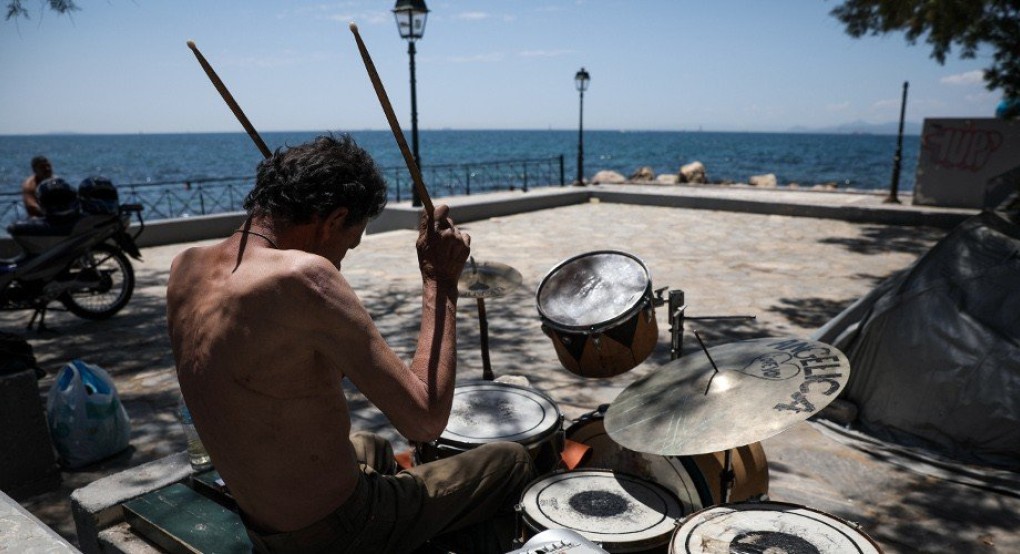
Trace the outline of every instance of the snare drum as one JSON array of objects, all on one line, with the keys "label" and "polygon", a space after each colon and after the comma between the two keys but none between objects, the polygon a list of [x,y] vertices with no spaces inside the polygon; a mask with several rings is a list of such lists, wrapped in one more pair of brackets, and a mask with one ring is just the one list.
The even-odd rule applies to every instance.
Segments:
[{"label": "snare drum", "polygon": [[532,482],[524,491],[518,510],[523,527],[522,540],[546,529],[569,529],[598,544],[608,552],[641,552],[655,550],[665,551],[683,509],[676,497],[662,486],[638,477],[603,469],[586,469],[555,473]]},{"label": "snare drum", "polygon": [[585,377],[599,378],[615,376],[636,367],[650,355],[658,340],[658,329],[654,311],[652,287],[649,273],[642,261],[630,254],[614,251],[594,251],[565,260],[551,270],[541,282],[537,294],[537,306],[545,333],[551,338],[561,364],[570,372]]},{"label": "snare drum", "polygon": [[551,471],[558,462],[563,445],[562,416],[557,406],[549,396],[530,388],[492,381],[469,381],[455,388],[451,412],[447,427],[436,441],[418,444],[416,451],[417,461],[423,463],[451,456],[491,442],[507,441],[520,443],[528,449],[539,473]]},{"label": "snare drum", "polygon": [[829,514],[794,504],[774,502],[749,502],[723,505],[705,509],[686,518],[673,535],[670,548],[671,554],[718,554],[771,552],[795,554],[881,554],[878,544],[853,524]]},{"label": "snare drum", "polygon": [[[720,452],[691,456],[666,456],[636,452],[625,448],[614,441],[604,429],[604,407],[579,417],[566,431],[566,439],[588,445],[591,449],[590,457],[582,463],[582,467],[605,468],[628,473],[657,482],[667,488],[677,496],[684,508],[684,516],[706,507],[723,503],[720,477],[724,468],[724,453]],[[769,479],[768,466],[764,451],[759,442],[731,449],[731,461],[734,480],[730,493],[730,502],[754,500],[767,496]]]}]

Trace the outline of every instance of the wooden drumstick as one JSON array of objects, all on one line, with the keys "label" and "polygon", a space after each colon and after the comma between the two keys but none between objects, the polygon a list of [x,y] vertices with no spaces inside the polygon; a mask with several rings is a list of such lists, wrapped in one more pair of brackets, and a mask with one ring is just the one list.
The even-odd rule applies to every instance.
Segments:
[{"label": "wooden drumstick", "polygon": [[351,22],[349,26],[356,40],[363,61],[378,98],[403,157],[411,175],[414,187],[428,215],[432,217],[434,208],[425,186],[419,169],[409,149],[385,90],[376,70],[369,53],[359,33],[356,23]]},{"label": "wooden drumstick", "polygon": [[194,42],[190,40],[186,43],[194,53],[200,64],[205,71],[208,77],[248,134],[265,158],[269,158],[272,154],[270,150],[247,118],[226,87],[214,70],[201,53]]}]

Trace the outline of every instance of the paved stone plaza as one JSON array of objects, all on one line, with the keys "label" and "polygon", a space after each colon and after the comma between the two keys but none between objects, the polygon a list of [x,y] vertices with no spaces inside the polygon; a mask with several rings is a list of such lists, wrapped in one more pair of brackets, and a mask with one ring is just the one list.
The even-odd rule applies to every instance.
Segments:
[{"label": "paved stone plaza", "polygon": [[[685,351],[699,348],[690,330],[698,328],[709,346],[739,339],[778,336],[805,337],[887,277],[909,265],[947,232],[943,229],[860,223],[815,218],[595,202],[476,221],[462,226],[471,234],[474,259],[508,264],[523,274],[523,285],[506,297],[487,300],[491,358],[495,375],[520,375],[553,397],[569,420],[614,399],[630,382],[669,361],[668,319],[664,309],[657,310],[660,343],[650,358],[637,369],[612,379],[585,380],[563,370],[540,326],[534,295],[542,278],[557,262],[584,252],[606,249],[626,251],[642,259],[651,273],[654,288],[683,289],[690,316],[754,315],[754,320],[690,321],[685,330]],[[771,468],[771,499],[806,505],[857,522],[889,552],[1020,552],[1020,498],[947,482],[885,462],[834,438],[833,433],[817,423],[804,422],[763,443]],[[145,262],[136,264],[137,288],[127,310],[107,322],[88,322],[56,311],[47,318],[52,331],[26,333],[49,376],[39,383],[45,393],[62,364],[75,357],[100,365],[113,373],[133,425],[132,449],[110,460],[78,472],[64,472],[62,488],[27,499],[23,505],[73,543],[75,532],[68,505],[69,492],[105,475],[183,450],[184,442],[174,411],[179,394],[165,327],[165,286],[171,258],[189,244],[144,248]],[[420,306],[420,285],[412,231],[393,231],[367,236],[344,262],[343,275],[350,281],[394,349],[408,360],[415,344]],[[462,298],[458,315],[459,380],[482,377],[476,301]],[[381,431],[403,447],[381,414],[373,410],[353,389],[349,395],[355,428]],[[6,330],[22,330],[29,313],[3,313],[0,323]]]}]

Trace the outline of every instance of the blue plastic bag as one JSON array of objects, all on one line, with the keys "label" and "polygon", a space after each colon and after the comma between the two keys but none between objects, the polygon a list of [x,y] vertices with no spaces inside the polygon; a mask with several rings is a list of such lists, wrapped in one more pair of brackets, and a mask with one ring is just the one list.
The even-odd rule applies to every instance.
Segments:
[{"label": "blue plastic bag", "polygon": [[110,456],[129,446],[131,429],[126,411],[120,401],[113,381],[106,371],[99,367],[76,359],[63,367],[49,393],[47,401],[47,414],[52,440],[63,465],[70,468],[81,467]]}]

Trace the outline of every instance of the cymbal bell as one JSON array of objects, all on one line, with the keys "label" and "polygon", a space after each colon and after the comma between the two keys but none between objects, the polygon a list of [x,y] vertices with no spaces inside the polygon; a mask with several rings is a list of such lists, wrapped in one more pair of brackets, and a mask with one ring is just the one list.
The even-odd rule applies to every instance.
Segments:
[{"label": "cymbal bell", "polygon": [[661,455],[694,455],[718,452],[764,440],[817,413],[836,398],[848,380],[850,365],[845,355],[834,347],[817,341],[786,337],[739,341],[709,348],[710,360],[704,351],[692,352],[665,365],[627,387],[611,404],[605,415],[605,429],[613,440],[630,450]]},{"label": "cymbal bell", "polygon": [[505,296],[517,288],[522,282],[522,275],[514,268],[505,264],[493,262],[475,262],[472,257],[465,265],[458,282],[459,293],[462,297],[477,298],[492,298]]}]

